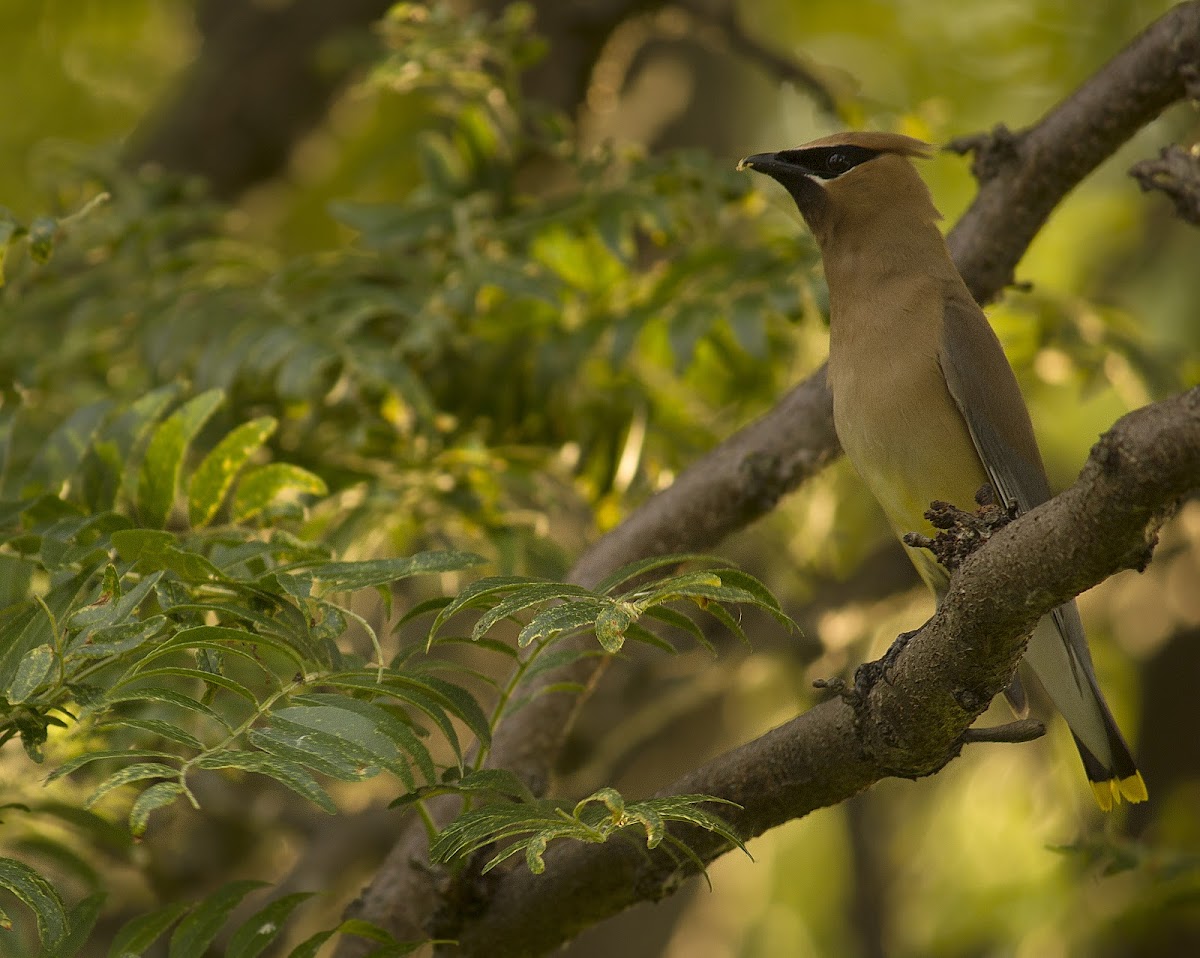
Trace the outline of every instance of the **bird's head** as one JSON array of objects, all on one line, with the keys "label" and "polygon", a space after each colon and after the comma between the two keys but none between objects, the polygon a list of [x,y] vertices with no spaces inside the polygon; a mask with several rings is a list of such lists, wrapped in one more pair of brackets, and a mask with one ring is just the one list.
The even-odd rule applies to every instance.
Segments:
[{"label": "bird's head", "polygon": [[863,222],[884,209],[918,216],[923,220],[939,218],[926,188],[910,162],[910,158],[928,158],[935,150],[931,145],[903,135],[879,132],[851,131],[826,136],[794,149],[752,155],[740,161],[738,170],[750,169],[771,176],[788,190],[813,233],[823,241],[834,221]]}]

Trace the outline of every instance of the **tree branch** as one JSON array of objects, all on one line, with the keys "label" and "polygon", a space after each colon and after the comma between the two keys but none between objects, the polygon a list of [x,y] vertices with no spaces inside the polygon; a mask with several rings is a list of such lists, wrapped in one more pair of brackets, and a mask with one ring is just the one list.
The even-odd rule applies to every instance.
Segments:
[{"label": "tree branch", "polygon": [[1174,8],[1152,24],[1038,124],[1013,134],[1000,124],[991,134],[962,138],[946,145],[951,151],[974,154],[973,171],[981,184],[977,197],[949,238],[954,258],[976,299],[984,303],[1013,281],[1013,272],[1024,251],[1054,208],[1071,189],[1140,129],[1194,88],[1196,63],[1200,62],[1200,2],[1192,0]]},{"label": "tree branch", "polygon": [[[644,557],[709,548],[773,509],[777,502],[841,453],[832,422],[832,404],[823,366],[786,395],[772,411],[729,438],[683,472],[672,486],[655,496],[585,552],[570,572],[569,581],[589,586],[614,569]],[[1070,144],[1072,129],[1121,129],[1123,136],[1102,141],[1110,153],[1138,128],[1131,123],[1152,119],[1170,99],[1185,94],[1181,48],[1200,60],[1200,0],[1172,9],[1041,121],[1018,136],[1026,143]],[[1099,160],[1081,166],[1066,147],[1043,147],[1036,162],[1027,152],[1019,174],[1006,179],[1008,193],[997,197],[999,177],[986,186],[947,238],[955,261],[978,300],[985,301],[997,294],[1034,235],[1023,235],[1024,211],[1033,195],[1057,204]],[[490,764],[518,771],[537,790],[544,789],[575,704],[571,695],[543,695],[498,730]],[[590,658],[538,677],[546,685],[564,681],[592,685],[605,660]],[[1137,81],[1130,91],[1120,90],[1119,84]],[[1056,164],[1068,164],[1065,175]]]},{"label": "tree branch", "polygon": [[[1018,134],[1014,158],[1000,165],[947,238],[956,263],[978,301],[989,301],[1010,281],[1013,270],[1045,217],[1088,172],[1167,105],[1185,94],[1184,64],[1200,60],[1200,0],[1192,0],[1168,12],[1033,127]],[[568,577],[575,583],[593,584],[611,570],[646,556],[709,548],[758,518],[841,452],[832,425],[832,406],[822,367],[787,394],[769,414],[735,434],[683,472],[672,486],[654,497],[582,555]],[[440,894],[431,878],[420,824],[410,821],[355,912],[405,938],[423,935]],[[499,729],[488,764],[515,770],[540,793],[544,791],[580,697],[556,692],[539,696]],[[659,858],[657,868],[640,874],[650,890],[639,894],[633,886],[599,893],[591,910],[583,901],[574,926],[558,925],[559,939],[632,901],[664,894]],[[588,688],[598,680],[604,660],[589,658],[538,676],[539,683],[576,682]],[[589,867],[604,869],[605,856],[617,856],[614,874],[621,883],[644,857],[612,845],[592,849]],[[818,740],[808,746],[784,736],[785,752],[773,758],[768,745],[756,745],[756,752],[775,762],[804,758],[808,769],[823,746]],[[790,808],[792,816],[805,813],[789,798],[787,764],[780,766],[780,795],[769,782],[756,800]],[[836,728],[837,703],[828,703],[798,719],[799,727]],[[868,785],[858,768],[845,767],[841,786],[826,782],[830,794],[845,796]],[[486,919],[463,932],[476,942],[483,941],[481,929],[499,929],[500,897],[489,904]],[[566,894],[570,881],[542,883],[542,893]],[[500,891],[511,898],[519,878],[508,878]],[[437,818],[454,812],[448,805],[434,810]]]},{"label": "tree branch", "polygon": [[[743,837],[751,837],[819,808],[836,805],[885,777],[915,778],[935,773],[959,754],[970,725],[1009,680],[1034,624],[1054,607],[1121,570],[1144,568],[1159,527],[1180,498],[1200,488],[1200,392],[1200,388],[1126,415],[1095,445],[1079,480],[1064,493],[1000,530],[955,573],[939,613],[898,653],[887,680],[822,703],[792,721],[720,757],[674,783],[660,794],[708,793],[738,803],[739,811],[720,810]],[[458,933],[461,955],[528,956],[547,952],[590,925],[634,903],[668,896],[696,869],[692,863],[675,858],[662,846],[651,853],[636,843],[615,841],[601,846],[562,842],[546,855],[547,873],[537,877],[518,865],[494,885],[485,911],[469,918]],[[707,863],[731,848],[713,833],[690,829],[676,833]]]},{"label": "tree branch", "polygon": [[698,0],[681,0],[678,6],[701,24],[711,28],[714,39],[731,52],[758,66],[771,77],[782,82],[793,84],[806,92],[821,112],[831,119],[841,119],[837,99],[833,91],[817,72],[800,58],[784,56],[760,41],[746,30],[732,1],[721,2],[718,6]]}]

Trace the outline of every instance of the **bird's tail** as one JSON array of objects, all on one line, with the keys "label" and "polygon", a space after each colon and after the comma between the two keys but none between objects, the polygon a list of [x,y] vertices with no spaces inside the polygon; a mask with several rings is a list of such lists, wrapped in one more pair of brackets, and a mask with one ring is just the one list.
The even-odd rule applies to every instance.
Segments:
[{"label": "bird's tail", "polygon": [[1145,783],[1128,747],[1115,724],[1111,725],[1113,758],[1108,764],[1096,758],[1078,736],[1073,736],[1097,802],[1103,811],[1110,811],[1114,804],[1119,804],[1123,799],[1135,803],[1148,800],[1148,793]]},{"label": "bird's tail", "polygon": [[1140,802],[1148,799],[1148,792],[1130,749],[1118,727],[1098,685],[1076,608],[1071,602],[1041,621],[1031,638],[1025,661],[1069,725],[1098,804],[1105,812],[1121,801]]}]

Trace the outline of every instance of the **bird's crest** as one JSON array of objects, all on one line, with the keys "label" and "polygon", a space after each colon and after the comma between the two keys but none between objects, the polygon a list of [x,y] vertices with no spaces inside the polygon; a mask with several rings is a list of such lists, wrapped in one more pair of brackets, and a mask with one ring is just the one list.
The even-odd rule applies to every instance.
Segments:
[{"label": "bird's crest", "polygon": [[937,147],[923,141],[901,134],[872,131],[842,131],[812,141],[795,148],[798,151],[812,148],[850,146],[881,152],[892,153],[915,158],[929,158],[936,153]]}]

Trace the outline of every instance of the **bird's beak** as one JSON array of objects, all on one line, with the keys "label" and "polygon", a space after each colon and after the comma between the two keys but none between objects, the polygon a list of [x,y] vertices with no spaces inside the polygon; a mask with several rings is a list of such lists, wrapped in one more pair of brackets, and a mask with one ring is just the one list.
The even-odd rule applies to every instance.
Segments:
[{"label": "bird's beak", "polygon": [[782,177],[795,173],[795,168],[791,165],[780,160],[776,153],[760,153],[743,158],[739,163],[737,168],[739,171],[748,170],[767,175],[778,180]]},{"label": "bird's beak", "polygon": [[774,160],[774,154],[770,153],[761,153],[749,156],[740,160],[736,167],[737,171],[742,171],[768,165]]}]

